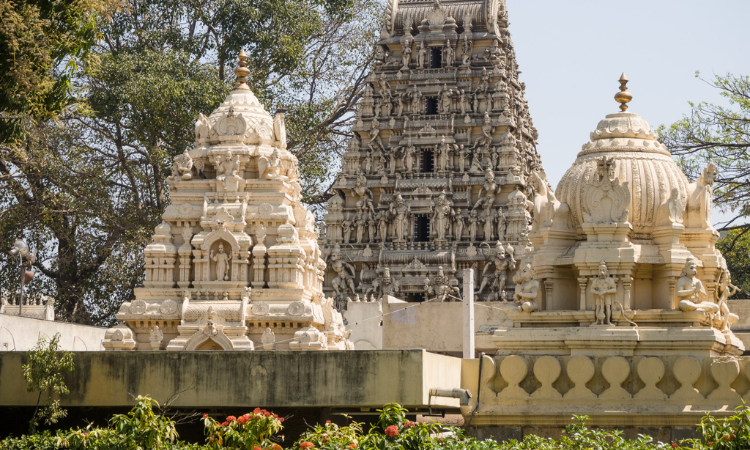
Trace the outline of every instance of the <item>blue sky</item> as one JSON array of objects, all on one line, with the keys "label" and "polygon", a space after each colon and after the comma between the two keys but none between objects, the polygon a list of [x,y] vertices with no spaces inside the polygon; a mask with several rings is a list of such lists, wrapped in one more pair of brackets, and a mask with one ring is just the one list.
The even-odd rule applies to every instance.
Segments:
[{"label": "blue sky", "polygon": [[[724,102],[717,91],[694,76],[698,70],[703,78],[710,79],[716,74],[750,75],[750,25],[750,1],[744,0],[660,0],[619,2],[608,0],[507,0],[511,30],[521,72],[520,80],[527,83],[526,95],[534,122],[540,133],[539,150],[550,181],[555,187],[597,124],[606,114],[618,111],[613,96],[618,90],[618,79],[623,70],[630,80],[629,90],[634,96],[630,110],[640,114],[655,128],[662,124],[670,124],[690,111],[688,101]],[[713,219],[718,223],[724,215],[717,211]]]}]

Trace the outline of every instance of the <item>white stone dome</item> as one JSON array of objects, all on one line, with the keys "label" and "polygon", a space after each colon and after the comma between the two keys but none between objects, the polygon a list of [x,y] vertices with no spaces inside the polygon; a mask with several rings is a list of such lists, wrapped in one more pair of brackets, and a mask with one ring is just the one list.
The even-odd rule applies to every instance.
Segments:
[{"label": "white stone dome", "polygon": [[664,145],[658,142],[656,136],[649,125],[640,115],[630,112],[619,112],[607,115],[590,135],[590,142],[584,144],[576,160],[563,177],[556,190],[556,195],[560,202],[567,202],[570,207],[572,220],[578,232],[582,232],[581,225],[583,218],[582,201],[584,188],[589,184],[597,170],[597,160],[603,157],[611,158],[616,161],[615,175],[622,183],[627,182],[630,192],[629,221],[634,227],[634,238],[650,238],[655,223],[657,210],[670,196],[673,188],[677,189],[684,205],[687,201],[688,180],[672,159],[671,155]]}]

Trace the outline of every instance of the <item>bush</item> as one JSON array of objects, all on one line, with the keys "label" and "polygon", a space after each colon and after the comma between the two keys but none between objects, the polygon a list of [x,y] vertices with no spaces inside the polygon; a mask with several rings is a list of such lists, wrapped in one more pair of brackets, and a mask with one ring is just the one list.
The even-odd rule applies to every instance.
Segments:
[{"label": "bush", "polygon": [[[704,440],[686,440],[679,444],[657,443],[645,435],[633,440],[624,439],[621,431],[591,429],[585,425],[588,417],[574,416],[576,423],[567,427],[562,438],[558,440],[529,435],[521,441],[498,442],[493,440],[479,440],[466,436],[463,430],[458,428],[445,428],[438,424],[415,423],[406,419],[407,410],[396,404],[387,404],[382,408],[378,422],[365,434],[361,423],[354,422],[347,426],[339,426],[330,422],[312,427],[287,449],[292,450],[547,450],[655,450],[662,449],[729,450],[750,449],[750,408],[742,405],[732,417],[718,420],[708,414],[703,418],[700,427]],[[274,436],[282,430],[284,419],[268,411],[257,408],[252,412],[238,417],[230,416],[220,423],[206,415],[202,416],[206,440],[204,445],[179,442],[174,420],[154,412],[157,402],[147,397],[138,397],[136,406],[127,414],[113,416],[105,428],[92,426],[65,431],[61,430],[54,435],[48,431],[18,438],[7,438],[0,442],[0,448],[4,450],[50,450],[60,448],[102,450],[216,450],[223,449],[246,450],[284,450]]]}]

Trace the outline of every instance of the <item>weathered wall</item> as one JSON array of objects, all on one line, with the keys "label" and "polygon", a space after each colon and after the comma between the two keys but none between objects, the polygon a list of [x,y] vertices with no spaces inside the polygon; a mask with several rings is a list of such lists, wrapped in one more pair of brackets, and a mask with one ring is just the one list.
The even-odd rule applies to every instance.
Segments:
[{"label": "weathered wall", "polygon": [[739,321],[731,326],[735,335],[745,344],[746,354],[750,353],[750,300],[746,299],[740,299],[738,300],[728,300],[728,306],[731,312],[739,315]]},{"label": "weathered wall", "polygon": [[[446,352],[460,355],[462,351],[463,304],[459,302],[448,302],[450,303],[394,304],[383,303],[383,311],[386,315],[383,319],[383,346],[387,349],[407,349],[424,348],[433,352]],[[509,325],[507,314],[502,308],[510,308],[510,304],[499,302],[483,302],[475,305],[475,347],[478,352],[496,353],[497,349],[492,342],[492,327]]]},{"label": "weathered wall", "polygon": [[[396,402],[411,408],[429,405],[429,388],[459,388],[461,359],[427,353],[422,350],[410,351],[358,351],[336,352],[291,351],[215,352],[78,352],[74,354],[75,371],[66,375],[66,382],[71,392],[60,399],[63,406],[110,407],[131,406],[134,402],[132,395],[149,395],[163,402],[174,392],[184,390],[174,403],[174,407],[293,407],[374,408],[390,402]],[[36,404],[34,395],[27,392],[21,369],[25,354],[17,352],[0,353],[0,406],[23,406]],[[431,405],[457,410],[458,399],[433,398]]]},{"label": "weathered wall", "polygon": [[36,345],[40,336],[45,335],[49,339],[57,333],[61,334],[60,343],[61,349],[71,351],[95,351],[104,350],[101,344],[107,328],[96,327],[37,319],[4,314],[0,314],[0,351],[27,351]]}]

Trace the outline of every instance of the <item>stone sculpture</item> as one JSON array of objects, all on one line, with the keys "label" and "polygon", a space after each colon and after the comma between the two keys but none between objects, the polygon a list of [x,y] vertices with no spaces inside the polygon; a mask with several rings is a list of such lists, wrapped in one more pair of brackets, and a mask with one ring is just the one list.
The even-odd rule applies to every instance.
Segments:
[{"label": "stone sculpture", "polygon": [[[245,82],[249,72],[243,51],[236,69],[237,83],[228,96],[210,116],[199,115],[195,125],[195,148],[175,159],[177,176],[168,179],[171,201],[144,252],[145,272],[143,286],[135,289],[135,300],[122,304],[116,316],[121,324],[107,331],[103,345],[108,350],[253,350],[260,347],[268,349],[269,339],[260,323],[273,323],[274,349],[341,350],[351,348],[341,316],[323,295],[322,282],[325,271],[325,259],[317,241],[314,216],[303,206],[296,157],[287,150],[283,110],[273,116],[267,113]],[[342,260],[333,264],[341,274],[336,284],[341,295],[353,292],[353,282]],[[350,239],[351,230],[350,217],[342,213],[336,232],[340,239]],[[301,342],[298,330],[315,337],[315,344]],[[361,197],[363,211],[372,204],[366,191]],[[339,197],[338,210],[342,210],[343,199]]]},{"label": "stone sculpture", "polygon": [[[354,267],[350,276],[368,298],[380,292],[386,267],[404,301],[421,301],[438,296],[432,281],[426,286],[423,278],[438,279],[441,265],[450,290],[456,287],[461,298],[463,269],[473,267],[494,275],[494,267],[481,250],[486,245],[494,248],[498,238],[504,247],[527,249],[523,237],[529,228],[534,211],[525,199],[522,204],[513,204],[508,192],[525,192],[534,172],[543,172],[536,148],[538,133],[533,126],[524,97],[525,86],[518,81],[518,67],[506,19],[500,17],[500,2],[468,0],[426,4],[422,2],[400,2],[390,10],[391,30],[377,43],[378,55],[391,54],[395,65],[380,57],[367,77],[351,141],[343,158],[346,164],[333,187],[342,202],[329,204],[323,244],[331,253],[338,243],[341,256]],[[324,286],[325,292],[337,299],[338,275],[330,264]],[[479,300],[502,300],[502,292],[491,285],[483,288]],[[408,275],[401,271],[416,258],[425,264],[424,274]],[[512,276],[515,269],[509,269],[504,282],[513,287]],[[379,243],[379,251],[373,251],[373,242]],[[457,22],[461,23],[462,33],[456,32]],[[363,272],[365,265],[374,269]]]},{"label": "stone sculpture", "polygon": [[676,287],[679,300],[678,306],[680,310],[687,312],[698,311],[713,314],[719,312],[719,305],[713,302],[707,300],[707,294],[703,284],[697,277],[697,263],[690,257],[686,262],[678,280]]},{"label": "stone sculpture", "polygon": [[606,263],[602,261],[599,266],[599,273],[597,277],[593,278],[591,289],[594,296],[595,304],[595,324],[605,325],[611,325],[613,296],[617,291],[616,283],[609,273]]},{"label": "stone sculpture", "polygon": [[515,287],[514,302],[519,304],[518,309],[520,312],[531,313],[537,309],[537,304],[536,300],[539,292],[539,284],[536,273],[528,262],[523,262],[513,280]]}]

